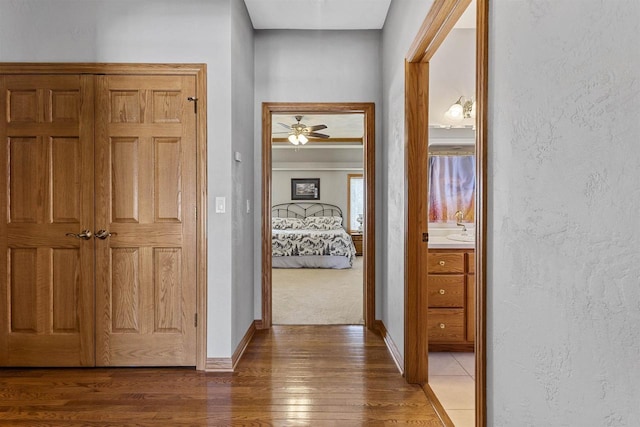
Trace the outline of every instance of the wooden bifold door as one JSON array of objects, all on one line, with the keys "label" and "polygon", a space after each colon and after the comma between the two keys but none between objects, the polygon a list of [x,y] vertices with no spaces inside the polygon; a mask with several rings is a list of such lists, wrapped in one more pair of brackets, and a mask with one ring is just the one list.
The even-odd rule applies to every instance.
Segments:
[{"label": "wooden bifold door", "polygon": [[1,75],[0,80],[0,187],[4,192],[0,205],[5,219],[0,222],[0,253],[5,259],[0,264],[0,366],[193,366],[196,354],[196,115],[189,97],[196,97],[195,77],[175,75]]}]

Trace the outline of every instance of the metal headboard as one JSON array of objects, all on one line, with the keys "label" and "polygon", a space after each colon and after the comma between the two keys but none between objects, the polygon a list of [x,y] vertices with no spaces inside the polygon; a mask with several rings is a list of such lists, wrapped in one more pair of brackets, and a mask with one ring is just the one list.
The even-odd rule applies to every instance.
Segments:
[{"label": "metal headboard", "polygon": [[309,217],[332,216],[339,216],[343,218],[342,210],[336,205],[321,203],[285,203],[272,206],[272,218],[299,218],[303,219]]}]

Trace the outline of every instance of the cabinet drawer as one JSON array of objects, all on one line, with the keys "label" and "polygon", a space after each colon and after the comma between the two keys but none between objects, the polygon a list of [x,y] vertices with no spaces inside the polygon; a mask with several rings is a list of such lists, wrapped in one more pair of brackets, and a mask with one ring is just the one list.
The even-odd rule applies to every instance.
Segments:
[{"label": "cabinet drawer", "polygon": [[429,253],[428,260],[428,273],[465,273],[464,264],[464,252],[456,253],[442,252],[444,253]]},{"label": "cabinet drawer", "polygon": [[428,301],[429,307],[465,307],[465,276],[461,274],[452,274],[450,275],[428,275]]},{"label": "cabinet drawer", "polygon": [[465,318],[463,309],[428,309],[428,332],[429,340],[435,342],[459,342],[465,340]]}]

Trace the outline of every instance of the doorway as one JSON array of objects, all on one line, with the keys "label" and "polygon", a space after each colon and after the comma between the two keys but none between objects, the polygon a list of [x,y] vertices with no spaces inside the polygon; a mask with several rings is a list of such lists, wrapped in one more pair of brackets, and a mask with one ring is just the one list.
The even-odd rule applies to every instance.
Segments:
[{"label": "doorway", "polygon": [[[274,201],[273,196],[273,175],[272,160],[274,114],[298,116],[303,115],[333,115],[360,114],[364,119],[364,134],[362,138],[364,191],[362,233],[356,239],[361,239],[363,272],[363,302],[364,324],[370,328],[374,328],[375,312],[375,219],[374,180],[375,174],[374,113],[374,105],[369,103],[263,103],[262,124],[263,151],[262,162],[262,294],[262,321],[260,327],[269,329],[273,322],[273,260],[272,233]],[[302,185],[319,185],[316,181],[299,184]],[[303,209],[315,209],[315,207],[304,204]],[[294,190],[294,179],[292,178],[292,199]],[[320,204],[323,210],[332,208]],[[305,212],[302,216],[317,214]],[[312,195],[310,201],[319,199]]]},{"label": "doorway", "polygon": [[[405,286],[405,371],[409,382],[422,384],[426,393],[437,400],[429,384],[428,372],[429,324],[428,310],[430,306],[427,281],[434,260],[439,267],[450,263],[443,259],[430,260],[428,244],[428,184],[424,178],[428,176],[428,161],[429,119],[429,84],[430,60],[445,38],[469,4],[470,0],[452,2],[435,0],[407,55],[405,77],[407,153],[412,153],[407,157],[408,211],[406,248],[407,252]],[[475,254],[470,258],[467,253],[460,259],[463,269],[460,273],[468,276],[463,280],[473,284],[466,295],[473,294],[475,301],[467,319],[473,319],[475,329],[473,345],[475,352],[475,426],[486,426],[485,368],[486,320],[486,266],[485,262],[486,244],[486,175],[487,119],[486,115],[487,91],[488,0],[476,0],[476,62],[475,67],[476,89],[475,93],[476,133],[475,150],[476,164]],[[449,421],[444,408],[440,407],[444,419]],[[443,322],[439,327],[447,326]]]},{"label": "doorway", "polygon": [[3,169],[0,175],[6,189],[1,205],[9,215],[3,223],[2,251],[9,262],[3,264],[0,294],[2,366],[204,366],[204,340],[200,340],[203,326],[197,327],[198,299],[204,288],[200,286],[204,223],[195,216],[204,201],[199,192],[205,184],[201,154],[204,140],[198,139],[205,122],[190,99],[197,100],[204,80],[204,67],[82,64],[18,64],[0,66],[2,117],[6,118],[2,137],[9,143],[2,148]]}]

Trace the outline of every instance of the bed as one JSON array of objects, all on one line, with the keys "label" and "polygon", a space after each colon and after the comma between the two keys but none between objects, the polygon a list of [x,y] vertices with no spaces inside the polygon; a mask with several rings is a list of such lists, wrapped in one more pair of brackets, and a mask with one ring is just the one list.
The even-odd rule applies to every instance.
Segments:
[{"label": "bed", "polygon": [[343,269],[351,268],[355,257],[356,251],[350,235],[344,230],[342,210],[337,206],[323,203],[285,203],[272,206],[272,268],[320,268]]}]

